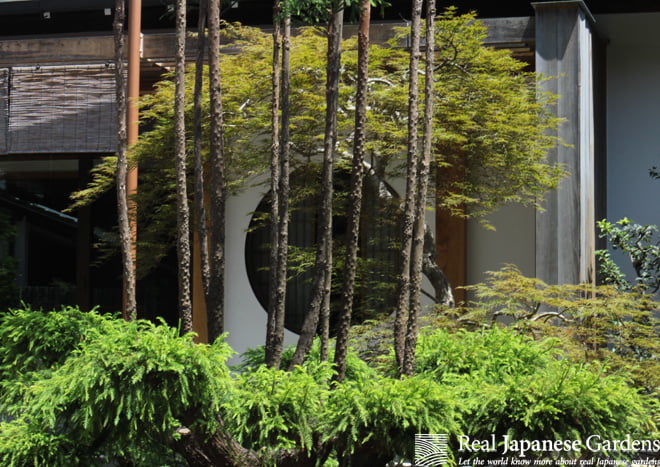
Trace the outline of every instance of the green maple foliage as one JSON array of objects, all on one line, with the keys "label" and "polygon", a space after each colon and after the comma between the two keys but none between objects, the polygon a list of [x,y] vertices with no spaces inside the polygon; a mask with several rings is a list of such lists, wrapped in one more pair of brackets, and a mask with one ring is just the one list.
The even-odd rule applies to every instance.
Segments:
[{"label": "green maple foliage", "polygon": [[[546,150],[558,142],[544,131],[559,123],[546,112],[554,97],[549,95],[537,95],[534,75],[525,71],[525,64],[513,58],[505,51],[483,46],[487,30],[471,15],[456,15],[451,9],[438,18],[437,32],[438,66],[435,85],[434,164],[450,175],[438,178],[437,188],[439,204],[461,215],[480,216],[509,201],[535,205],[541,194],[555,187],[563,173],[561,167],[548,164],[545,159]],[[255,176],[267,171],[270,146],[270,104],[271,36],[256,29],[225,24],[222,58],[225,131],[224,137],[230,193],[242,189],[255,181]],[[173,243],[174,233],[173,100],[174,83],[167,79],[157,85],[155,92],[141,99],[143,131],[131,159],[141,167],[141,188],[138,195],[140,233],[138,250],[143,272],[162,258]],[[368,161],[377,177],[383,179],[401,174],[406,145],[406,126],[408,55],[403,47],[406,31],[401,29],[388,45],[371,45],[370,60],[370,91],[366,148]],[[291,145],[292,163],[297,166],[315,162],[322,151],[325,73],[325,39],[320,29],[302,28],[291,39]],[[357,67],[357,46],[354,38],[344,41],[340,93],[338,158],[351,152]],[[86,203],[112,186],[113,158],[108,158],[93,171],[94,179],[88,188],[73,194],[74,206]],[[188,92],[192,95],[194,73],[188,72]],[[192,99],[188,99],[190,116],[187,121],[192,122]],[[204,104],[208,110],[208,98],[205,94]]]}]

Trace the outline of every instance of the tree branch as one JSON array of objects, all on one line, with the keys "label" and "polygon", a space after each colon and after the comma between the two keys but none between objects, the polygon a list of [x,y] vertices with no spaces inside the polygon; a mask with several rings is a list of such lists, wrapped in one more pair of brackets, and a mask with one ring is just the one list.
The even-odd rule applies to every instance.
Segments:
[{"label": "tree branch", "polygon": [[183,457],[191,467],[257,467],[262,465],[258,457],[253,451],[242,446],[222,428],[222,424],[220,420],[220,429],[208,437],[194,431],[187,427],[181,427],[176,431],[180,438],[172,443],[172,449]]},{"label": "tree branch", "polygon": [[531,321],[537,321],[544,320],[552,318],[558,318],[565,322],[572,322],[576,321],[567,317],[561,312],[544,312],[530,318]]}]

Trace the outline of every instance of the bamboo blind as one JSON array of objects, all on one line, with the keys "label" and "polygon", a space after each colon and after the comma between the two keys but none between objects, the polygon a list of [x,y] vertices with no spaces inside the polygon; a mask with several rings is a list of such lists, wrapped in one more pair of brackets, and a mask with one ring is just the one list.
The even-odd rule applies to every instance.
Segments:
[{"label": "bamboo blind", "polygon": [[94,65],[23,67],[0,70],[0,105],[0,151],[7,154],[56,153],[83,153],[114,152],[116,148],[115,83],[112,66]]}]

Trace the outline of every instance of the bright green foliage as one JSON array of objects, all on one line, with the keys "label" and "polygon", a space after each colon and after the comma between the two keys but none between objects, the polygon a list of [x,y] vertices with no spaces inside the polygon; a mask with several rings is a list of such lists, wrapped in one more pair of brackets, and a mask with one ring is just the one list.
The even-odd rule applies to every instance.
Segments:
[{"label": "bright green foliage", "polygon": [[[179,337],[178,330],[141,321],[127,323],[122,320],[81,313],[68,308],[63,314],[29,311],[15,312],[13,319],[2,321],[2,335],[19,337],[19,343],[32,330],[24,325],[31,323],[41,323],[32,342],[27,343],[26,355],[18,358],[19,346],[3,351],[16,370],[29,371],[29,366],[40,367],[49,359],[53,364],[50,371],[38,372],[22,389],[22,400],[3,405],[2,412],[16,419],[0,424],[0,461],[4,465],[98,465],[113,459],[126,459],[145,466],[152,456],[160,457],[168,453],[167,444],[173,437],[176,428],[193,421],[208,430],[215,429],[215,416],[227,392],[228,371],[225,362],[231,351],[224,342],[210,346],[194,345],[189,336]],[[63,339],[59,348],[54,349],[46,329],[52,329],[54,337],[63,336],[67,322],[71,324],[71,335]],[[2,378],[5,389],[17,381]],[[30,358],[30,349],[41,355],[38,359]],[[68,353],[68,357],[60,365],[60,357]],[[170,452],[169,457],[172,462],[175,458]]]},{"label": "bright green foliage", "polygon": [[327,405],[327,417],[324,421],[326,439],[336,439],[336,446],[339,455],[358,452],[366,446],[388,460],[400,456],[409,459],[413,457],[413,441],[415,433],[442,433],[455,434],[461,432],[459,421],[459,413],[456,407],[459,402],[451,388],[442,386],[424,377],[414,377],[402,379],[378,377],[369,381],[344,383],[333,391]]},{"label": "bright green foliage", "polygon": [[[313,451],[321,433],[319,429],[324,412],[325,403],[329,395],[329,383],[332,373],[327,363],[316,363],[297,368],[290,372],[261,366],[238,375],[236,380],[237,386],[231,405],[225,408],[225,419],[230,423],[238,440],[242,445],[261,452],[264,458],[268,459],[281,449],[301,448],[307,451]],[[236,406],[235,401],[241,401],[240,405]]]},{"label": "bright green foliage", "polygon": [[441,329],[421,334],[416,361],[418,375],[431,377],[453,389],[455,399],[461,402],[463,432],[477,439],[486,439],[491,433],[511,435],[515,439],[583,439],[592,434],[620,437],[628,433],[649,434],[653,427],[652,419],[648,412],[648,406],[622,375],[608,375],[600,365],[580,364],[561,358],[560,340],[548,339],[538,342],[517,334],[511,329],[493,327],[487,330],[451,334]]},{"label": "bright green foliage", "polygon": [[654,313],[659,305],[648,296],[632,292],[620,292],[611,286],[573,285],[548,285],[539,279],[524,277],[516,267],[509,266],[499,271],[489,273],[490,277],[486,283],[469,287],[476,299],[471,307],[453,311],[441,321],[446,326],[478,327],[494,325],[499,321],[513,321],[513,326],[519,331],[534,337],[554,336],[560,339],[563,349],[575,358],[589,362],[596,361],[608,361],[611,368],[630,371],[636,385],[650,393],[657,393],[660,388],[660,342],[658,338],[658,320]]},{"label": "bright green foliage", "polygon": [[495,328],[489,332],[470,332],[460,331],[455,335],[436,330],[424,333],[417,347],[416,371],[432,377],[438,381],[445,381],[445,375],[479,374],[479,378],[485,382],[500,382],[508,375],[528,376],[536,371],[558,355],[557,343],[553,340],[537,343],[506,330]]},{"label": "bright green foliage", "polygon": [[[237,400],[243,401],[240,406],[234,405],[227,408],[226,419],[231,421],[240,440],[253,449],[268,447],[274,450],[300,447],[318,457],[321,451],[333,449],[338,457],[349,456],[368,444],[370,450],[391,459],[412,454],[414,434],[421,432],[457,432],[455,402],[445,389],[428,379],[412,378],[404,380],[382,377],[349,352],[347,377],[344,383],[331,387],[332,370],[327,362],[319,362],[318,340],[304,364],[290,372],[258,366],[246,368],[237,378],[238,385]],[[249,360],[255,363],[263,360],[263,349],[251,353]],[[287,349],[283,361],[291,356],[293,349]]]},{"label": "bright green foliage", "polygon": [[[76,452],[76,443],[63,434],[56,434],[28,421],[24,417],[8,423],[1,423],[0,428],[0,458],[5,466],[15,467],[51,465],[55,466],[76,465],[85,465],[84,456]],[[95,465],[91,463],[87,465]]]},{"label": "bright green foliage", "polygon": [[7,411],[10,406],[23,398],[29,385],[42,377],[48,377],[53,370],[61,366],[69,356],[87,340],[87,334],[94,329],[105,329],[113,318],[109,316],[101,316],[95,313],[82,314],[76,308],[65,307],[55,312],[34,311],[28,308],[12,310],[0,315],[0,378],[0,412]]},{"label": "bright green foliage", "polygon": [[117,156],[107,156],[102,158],[100,163],[91,170],[91,181],[87,187],[73,193],[70,196],[72,203],[65,211],[69,212],[86,205],[91,201],[97,198],[102,194],[109,190],[115,184],[116,180],[115,174],[117,163]]},{"label": "bright green foliage", "polygon": [[[474,330],[459,329],[454,331],[429,326],[421,331],[417,346],[415,379],[422,379],[451,398],[459,432],[475,439],[489,439],[492,433],[499,439],[506,434],[515,439],[583,439],[592,434],[620,437],[628,433],[635,433],[646,436],[655,435],[654,414],[654,398],[640,395],[625,372],[595,362],[589,363],[568,356],[561,339],[552,337],[537,341],[519,332],[513,327],[478,327]],[[383,367],[388,374],[396,374],[395,360],[391,351]],[[450,321],[439,319],[434,324],[447,328]]]},{"label": "bright green foliage", "polygon": [[303,365],[289,372],[259,366],[263,351],[254,351],[247,359],[253,364],[232,375],[225,363],[231,349],[221,341],[211,346],[193,344],[189,336],[180,337],[176,329],[141,321],[130,322],[66,308],[59,312],[19,310],[5,316],[0,325],[3,389],[19,397],[4,397],[0,413],[11,418],[0,423],[0,464],[11,466],[42,465],[102,465],[111,462],[131,462],[135,465],[186,465],[170,448],[183,425],[202,435],[218,431],[252,449],[264,465],[273,465],[281,452],[294,452],[300,460],[371,462],[411,457],[415,433],[466,434],[476,437],[507,434],[526,439],[580,438],[590,433],[613,439],[628,434],[648,437],[654,435],[649,401],[630,387],[626,378],[596,364],[580,364],[562,356],[556,339],[536,342],[507,329],[450,332],[427,329],[418,339],[417,376],[399,380],[373,370],[350,354],[351,377],[333,386],[333,371],[327,362],[319,363],[317,348]]},{"label": "bright green foliage", "polygon": [[651,402],[645,403],[623,377],[612,375],[605,377],[605,372],[597,366],[579,365],[560,360],[553,362],[529,375],[511,375],[503,379],[499,384],[485,383],[476,378],[466,376],[458,379],[455,384],[469,395],[465,409],[466,431],[477,438],[487,438],[490,433],[508,434],[515,439],[584,439],[593,434],[613,438],[624,438],[626,434],[647,436],[653,432],[654,427],[648,407]]},{"label": "bright green foliage", "polygon": [[[486,27],[470,15],[456,16],[453,9],[449,9],[438,20],[436,43],[438,68],[435,74],[436,120],[434,124],[437,146],[435,157],[439,165],[452,168],[438,186],[440,203],[461,215],[480,216],[506,203],[519,202],[536,206],[541,194],[556,185],[563,172],[557,167],[548,165],[545,158],[547,150],[560,142],[543,134],[546,129],[555,127],[558,123],[547,111],[555,98],[549,94],[539,95],[534,75],[524,71],[526,64],[510,57],[507,51],[482,46],[487,34]],[[467,212],[461,211],[463,204]]]},{"label": "bright green foliage", "polygon": [[104,329],[113,318],[92,313],[82,314],[77,308],[65,307],[57,311],[43,312],[27,308],[11,310],[0,316],[0,370],[1,379],[13,378],[18,375],[60,366],[87,338],[87,334],[92,330]]},{"label": "bright green foliage", "polygon": [[601,268],[601,272],[605,283],[611,284],[624,291],[636,291],[653,294],[660,290],[660,240],[657,227],[653,225],[641,225],[634,223],[625,217],[613,224],[605,220],[597,221],[601,237],[606,237],[614,250],[619,250],[628,255],[636,276],[633,282],[628,280],[607,250],[600,250],[596,252]]}]

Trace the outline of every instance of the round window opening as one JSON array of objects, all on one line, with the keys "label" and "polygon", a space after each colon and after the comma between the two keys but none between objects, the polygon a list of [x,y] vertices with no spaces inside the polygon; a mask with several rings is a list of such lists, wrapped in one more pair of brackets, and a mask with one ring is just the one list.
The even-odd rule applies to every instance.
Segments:
[{"label": "round window opening", "polygon": [[[398,206],[398,196],[390,186],[374,175],[366,175],[364,187],[358,257],[358,265],[354,301],[353,322],[357,323],[387,315],[391,312],[395,297],[396,275],[398,260],[398,235],[400,228],[400,212]],[[285,312],[285,327],[296,334],[300,332],[310,297],[317,232],[320,191],[320,170],[318,166],[310,164],[292,173],[291,181],[289,236],[289,250]],[[257,207],[252,217],[246,238],[245,255],[247,273],[252,290],[262,307],[267,310],[269,285],[270,225],[268,221],[271,194],[267,193]],[[347,221],[346,217],[350,176],[347,171],[340,170],[335,174],[333,209],[333,284],[331,294],[331,333],[335,332],[337,311],[340,303],[340,292],[347,232]]]}]

